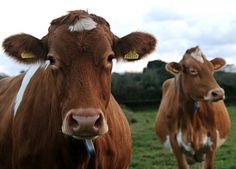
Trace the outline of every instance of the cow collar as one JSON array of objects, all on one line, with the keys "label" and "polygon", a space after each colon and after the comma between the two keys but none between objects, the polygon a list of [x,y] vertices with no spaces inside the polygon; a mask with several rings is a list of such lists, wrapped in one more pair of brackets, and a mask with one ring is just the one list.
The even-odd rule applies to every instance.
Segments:
[{"label": "cow collar", "polygon": [[200,104],[199,106],[198,102],[193,101],[192,108],[196,111],[194,112],[199,112],[200,110]]},{"label": "cow collar", "polygon": [[88,154],[90,158],[95,158],[96,156],[95,148],[92,140],[90,140],[86,139],[85,141],[84,139],[84,143],[87,153]]}]

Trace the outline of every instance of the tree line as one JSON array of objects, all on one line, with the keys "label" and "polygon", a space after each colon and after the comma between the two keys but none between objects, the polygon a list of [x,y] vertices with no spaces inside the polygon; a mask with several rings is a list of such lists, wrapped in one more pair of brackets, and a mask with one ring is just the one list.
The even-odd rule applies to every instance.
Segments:
[{"label": "tree line", "polygon": [[[133,108],[137,107],[150,106],[157,106],[160,104],[162,93],[162,85],[165,80],[174,76],[166,71],[165,68],[166,63],[159,60],[149,62],[146,68],[144,68],[143,72],[139,73],[127,73],[123,74],[113,73],[112,76],[112,92],[114,96],[118,101],[120,103]],[[215,73],[215,77],[220,86],[225,90],[226,96],[225,103],[232,105],[236,105],[236,73],[232,73],[221,71]]]}]

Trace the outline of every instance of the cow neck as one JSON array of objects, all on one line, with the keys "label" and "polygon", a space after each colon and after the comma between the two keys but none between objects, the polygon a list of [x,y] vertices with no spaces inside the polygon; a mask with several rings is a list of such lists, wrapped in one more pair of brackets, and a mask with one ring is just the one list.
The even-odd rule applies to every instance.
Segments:
[{"label": "cow neck", "polygon": [[[174,81],[174,88],[175,92],[178,97],[178,99],[177,97],[178,102],[182,103],[184,108],[183,109],[183,111],[187,113],[188,114],[193,114],[199,112],[200,112],[200,107],[198,103],[199,102],[194,101],[191,97],[186,94],[184,90],[183,80],[183,76],[180,74],[177,76],[175,76]],[[185,111],[184,110],[188,110],[187,112]]]}]

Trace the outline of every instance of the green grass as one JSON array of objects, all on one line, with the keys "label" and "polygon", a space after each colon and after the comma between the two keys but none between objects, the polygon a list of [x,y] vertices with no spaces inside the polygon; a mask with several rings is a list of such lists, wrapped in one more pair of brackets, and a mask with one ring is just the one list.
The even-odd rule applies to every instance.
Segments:
[{"label": "green grass", "polygon": [[[156,113],[156,110],[149,110],[147,111],[137,112],[133,113],[132,118],[135,119],[135,123],[130,124],[132,131],[133,146],[132,159],[130,169],[177,169],[176,161],[173,154],[169,150],[164,148],[155,134],[154,129],[154,125]],[[227,141],[217,150],[215,162],[215,169],[236,169],[236,111],[236,107],[229,107],[228,109],[230,113],[231,117],[231,122],[232,126],[230,135]],[[194,169],[198,169],[198,165],[194,165],[189,168]]]}]

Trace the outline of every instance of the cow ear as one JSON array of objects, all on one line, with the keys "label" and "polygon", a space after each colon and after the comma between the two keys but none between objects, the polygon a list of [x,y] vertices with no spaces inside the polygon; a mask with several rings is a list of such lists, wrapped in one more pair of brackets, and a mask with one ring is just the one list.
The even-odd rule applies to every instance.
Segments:
[{"label": "cow ear", "polygon": [[123,37],[118,39],[115,41],[113,49],[118,59],[120,58],[130,61],[138,60],[142,58],[153,51],[154,50],[156,45],[156,41],[155,37],[149,34],[141,32],[133,32]]},{"label": "cow ear", "polygon": [[181,64],[180,64],[176,62],[171,62],[167,64],[166,65],[166,70],[175,75],[179,73],[182,69],[182,68]]},{"label": "cow ear", "polygon": [[216,58],[210,61],[213,65],[214,66],[214,70],[217,71],[221,70],[221,69],[226,63],[224,59],[222,58]]},{"label": "cow ear", "polygon": [[18,34],[9,37],[4,40],[2,45],[5,51],[5,53],[16,60],[21,63],[30,64],[37,62],[43,61],[45,59],[46,53],[47,53],[41,40],[38,39],[30,35],[26,34]]}]

